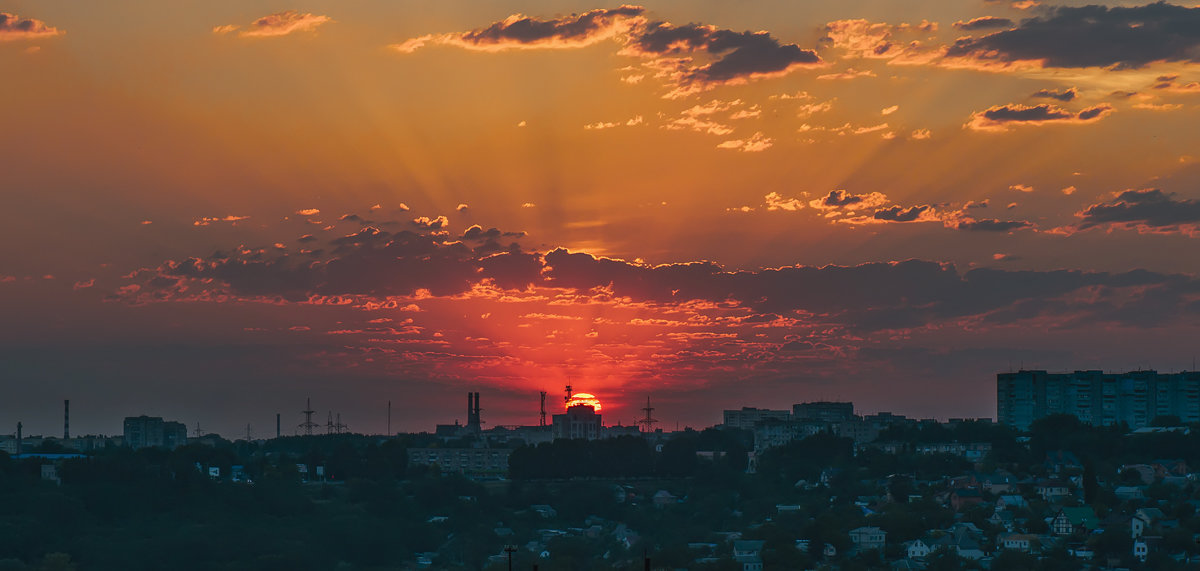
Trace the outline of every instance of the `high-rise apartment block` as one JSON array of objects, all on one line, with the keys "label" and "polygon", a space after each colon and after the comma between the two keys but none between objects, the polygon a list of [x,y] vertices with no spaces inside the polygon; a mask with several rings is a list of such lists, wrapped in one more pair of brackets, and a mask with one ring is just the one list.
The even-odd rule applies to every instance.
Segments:
[{"label": "high-rise apartment block", "polygon": [[1160,373],[1152,370],[1121,373],[1106,373],[1097,370],[1068,373],[1049,373],[1043,370],[1023,371],[997,374],[997,418],[999,422],[1026,431],[1036,419],[1055,414],[1070,414],[1089,424],[1110,425],[1124,422],[1134,429],[1150,426],[1155,417],[1175,416],[1185,423],[1200,422],[1200,372]]},{"label": "high-rise apartment block", "polygon": [[187,443],[187,430],[185,425],[179,422],[165,421],[160,417],[139,416],[125,418],[123,435],[125,444],[131,448],[160,447],[174,449]]}]

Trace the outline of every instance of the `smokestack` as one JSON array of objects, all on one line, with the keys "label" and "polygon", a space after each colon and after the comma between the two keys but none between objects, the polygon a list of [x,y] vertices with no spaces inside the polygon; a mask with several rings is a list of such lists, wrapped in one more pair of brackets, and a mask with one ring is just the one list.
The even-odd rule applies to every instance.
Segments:
[{"label": "smokestack", "polygon": [[276,419],[276,437],[277,439],[281,437],[281,414],[277,412]]},{"label": "smokestack", "polygon": [[17,442],[16,453],[19,455],[23,453],[23,447],[22,442],[23,436],[23,426],[21,422],[18,422],[17,427],[17,436],[16,434]]},{"label": "smokestack", "polygon": [[468,391],[468,401],[467,418],[466,422],[468,426],[472,424],[473,413],[474,405],[474,393]]},{"label": "smokestack", "polygon": [[69,400],[65,399],[64,402],[64,440],[70,440],[69,419]]}]

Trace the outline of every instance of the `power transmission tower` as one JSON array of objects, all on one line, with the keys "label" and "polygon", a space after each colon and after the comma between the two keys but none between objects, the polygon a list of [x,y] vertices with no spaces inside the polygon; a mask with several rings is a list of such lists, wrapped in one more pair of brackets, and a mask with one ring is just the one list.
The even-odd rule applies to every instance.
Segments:
[{"label": "power transmission tower", "polygon": [[546,426],[546,403],[547,391],[540,391],[540,411],[539,426],[544,427]]},{"label": "power transmission tower", "polygon": [[641,409],[645,412],[645,417],[637,421],[637,424],[642,427],[643,432],[648,433],[653,432],[653,424],[659,422],[657,419],[652,418],[652,412],[656,409],[650,405],[650,397],[647,395],[646,406]]},{"label": "power transmission tower", "polygon": [[312,418],[315,413],[311,406],[311,400],[309,397],[306,401],[306,410],[301,411],[305,416],[305,422],[297,427],[307,436],[312,436],[314,428],[317,428],[317,423],[313,422]]}]

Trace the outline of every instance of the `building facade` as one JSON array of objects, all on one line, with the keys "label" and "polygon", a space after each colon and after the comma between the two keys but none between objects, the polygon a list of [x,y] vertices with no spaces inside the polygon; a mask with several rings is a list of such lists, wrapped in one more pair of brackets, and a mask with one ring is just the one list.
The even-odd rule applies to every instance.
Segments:
[{"label": "building facade", "polygon": [[853,403],[849,402],[822,402],[801,403],[793,405],[793,417],[798,420],[812,420],[831,423],[847,421],[855,418]]},{"label": "building facade", "polygon": [[1151,370],[1122,373],[1106,373],[1096,370],[1067,373],[1049,373],[1043,370],[997,374],[997,418],[999,422],[1026,431],[1036,419],[1055,414],[1070,414],[1087,424],[1106,425],[1125,423],[1132,429],[1147,427],[1158,416],[1175,416],[1185,423],[1200,422],[1200,371],[1165,374]]},{"label": "building facade", "polygon": [[602,428],[601,415],[597,414],[593,406],[581,404],[568,407],[566,413],[553,415],[552,420],[552,430],[554,439],[575,439],[594,440],[600,438]]},{"label": "building facade", "polygon": [[174,449],[187,443],[187,433],[186,426],[182,423],[170,421],[165,421],[160,417],[139,416],[124,418],[123,442],[128,446],[135,449],[149,447],[162,447]]},{"label": "building facade", "polygon": [[750,407],[744,407],[739,410],[723,410],[723,425],[727,428],[753,430],[758,423],[768,420],[776,420],[785,421],[791,419],[791,412],[787,410],[773,410]]}]

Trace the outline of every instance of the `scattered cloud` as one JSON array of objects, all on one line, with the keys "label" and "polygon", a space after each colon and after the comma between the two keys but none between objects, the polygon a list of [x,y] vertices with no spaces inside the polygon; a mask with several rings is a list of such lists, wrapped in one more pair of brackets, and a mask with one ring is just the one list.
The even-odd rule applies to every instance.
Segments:
[{"label": "scattered cloud", "polygon": [[618,8],[590,10],[581,14],[549,19],[541,19],[518,14],[512,15],[487,27],[463,33],[419,36],[391,46],[395,50],[405,53],[410,53],[429,44],[449,45],[470,50],[494,52],[521,49],[569,49],[586,47],[630,31],[634,26],[644,22],[642,16],[645,8],[625,5]]},{"label": "scattered cloud", "polygon": [[1081,221],[1074,228],[1081,231],[1096,228],[1113,228],[1132,229],[1145,233],[1182,233],[1195,236],[1200,225],[1200,200],[1176,198],[1173,193],[1168,193],[1156,188],[1127,190],[1114,194],[1112,199],[1091,205],[1077,214]]},{"label": "scattered cloud", "polygon": [[748,138],[742,139],[727,140],[717,145],[718,149],[730,149],[745,152],[759,152],[767,150],[773,146],[774,140],[766,136],[761,132],[756,132]]},{"label": "scattered cloud", "polygon": [[1200,9],[1158,2],[1134,7],[1091,5],[1078,7],[1064,6],[1048,7],[1038,16],[1024,20],[1015,28],[977,37],[959,38],[947,53],[948,57],[972,59],[984,63],[1009,64],[1023,62],[1049,68],[1140,68],[1155,62],[1185,61],[1200,62]]},{"label": "scattered cloud", "polygon": [[1073,101],[1078,95],[1077,89],[1073,87],[1064,90],[1042,89],[1034,93],[1029,97],[1034,98],[1047,98],[1065,102]]},{"label": "scattered cloud", "polygon": [[236,225],[237,222],[245,220],[249,218],[249,216],[242,216],[231,215],[223,217],[205,217],[198,219],[193,222],[193,226],[207,226],[219,222],[228,222]]},{"label": "scattered cloud", "polygon": [[984,111],[974,113],[964,127],[978,131],[1006,131],[1015,126],[1037,126],[1049,124],[1084,124],[1096,122],[1114,111],[1111,105],[1105,104],[1096,105],[1078,112],[1072,112],[1050,104],[1042,104],[1034,106],[1028,106],[1020,104],[1010,104],[991,107]]},{"label": "scattered cloud", "polygon": [[847,80],[868,77],[876,77],[876,74],[870,70],[857,70],[853,68],[848,68],[841,72],[817,75],[817,80]]},{"label": "scattered cloud", "polygon": [[1035,190],[1033,186],[1024,184],[1015,184],[1009,186],[1009,190],[1011,190],[1026,193],[1030,193]]},{"label": "scattered cloud", "polygon": [[279,37],[299,32],[314,32],[322,25],[332,21],[328,16],[309,13],[301,13],[295,10],[286,10],[256,19],[243,29],[236,25],[225,25],[213,27],[213,33],[220,35],[227,34],[240,29],[239,36],[256,38]]},{"label": "scattered cloud", "polygon": [[1010,19],[1001,17],[987,16],[972,19],[968,21],[956,21],[952,26],[958,29],[969,31],[988,29],[1005,28],[1011,28],[1016,24]]},{"label": "scattered cloud", "polygon": [[881,115],[887,116],[899,110],[899,105],[893,105],[888,107],[884,108],[880,111]]},{"label": "scattered cloud", "polygon": [[1078,190],[1074,185],[1065,187],[1060,190],[1061,193],[1068,196],[1073,194]]},{"label": "scattered cloud", "polygon": [[[797,211],[804,208],[804,204],[802,200],[794,198],[786,198],[776,192],[771,192],[764,197],[766,204],[767,211]],[[743,211],[748,211],[748,207],[743,207]]]},{"label": "scattered cloud", "polygon": [[0,12],[0,41],[32,40],[52,37],[64,34],[65,32],[49,25],[42,21],[30,18],[21,18],[16,14],[4,12]]}]

